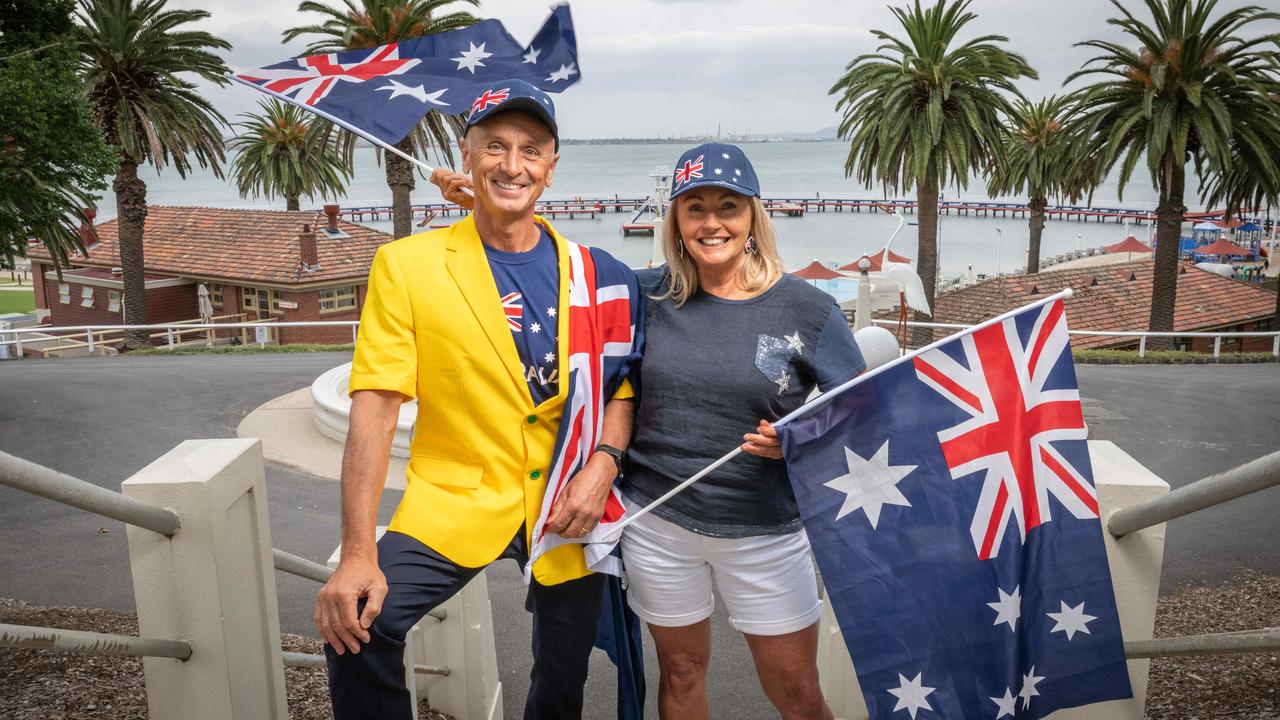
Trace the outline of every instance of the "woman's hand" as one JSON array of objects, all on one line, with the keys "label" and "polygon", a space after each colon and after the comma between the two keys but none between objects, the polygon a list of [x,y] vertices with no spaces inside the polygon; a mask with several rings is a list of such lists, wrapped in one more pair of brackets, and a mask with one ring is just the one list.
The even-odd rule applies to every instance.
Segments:
[{"label": "woman's hand", "polygon": [[746,453],[769,459],[782,459],[783,455],[777,433],[771,423],[762,419],[755,433],[748,433],[743,436],[745,441],[740,448]]},{"label": "woman's hand", "polygon": [[463,188],[471,189],[471,180],[465,175],[442,168],[438,168],[432,171],[430,181],[439,187],[445,199],[469,210],[474,209],[474,197],[463,191]]}]

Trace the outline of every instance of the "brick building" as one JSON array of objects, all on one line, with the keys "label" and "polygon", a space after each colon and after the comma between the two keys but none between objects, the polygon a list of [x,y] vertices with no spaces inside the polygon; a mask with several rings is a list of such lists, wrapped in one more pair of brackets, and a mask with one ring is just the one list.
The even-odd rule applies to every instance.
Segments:
[{"label": "brick building", "polygon": [[[1005,275],[942,294],[936,298],[935,322],[972,324],[994,317],[1070,286],[1075,294],[1064,303],[1071,330],[1123,331],[1142,330],[1148,327],[1154,263],[1147,259],[1108,265],[1045,271],[1034,275]],[[1179,268],[1173,330],[1189,332],[1262,332],[1275,330],[1276,293],[1251,284],[1185,265]],[[1073,349],[1097,348],[1132,349],[1138,346],[1138,337],[1072,336]],[[1223,338],[1222,352],[1271,352],[1273,339],[1265,338]],[[1174,338],[1176,349],[1213,352],[1213,338]]]},{"label": "brick building", "polygon": [[[144,235],[145,281],[149,323],[163,323],[198,320],[198,284],[208,287],[215,316],[244,315],[243,320],[272,319],[278,321],[357,320],[365,298],[368,271],[377,248],[393,239],[385,233],[337,218],[337,206],[326,206],[326,213],[192,207],[149,206]],[[98,240],[85,255],[75,254],[59,282],[48,252],[39,246],[29,249],[37,309],[48,313],[44,321],[52,325],[123,324],[117,221],[113,219],[96,226]],[[349,327],[280,329],[280,343],[350,343],[353,337]]]}]

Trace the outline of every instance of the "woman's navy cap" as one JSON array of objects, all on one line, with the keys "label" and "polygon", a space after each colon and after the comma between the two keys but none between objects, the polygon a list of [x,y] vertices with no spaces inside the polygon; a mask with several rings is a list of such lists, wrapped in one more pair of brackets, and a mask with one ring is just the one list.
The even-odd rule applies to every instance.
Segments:
[{"label": "woman's navy cap", "polygon": [[760,188],[758,178],[750,162],[740,148],[732,144],[708,143],[689,149],[678,160],[674,169],[670,194],[672,199],[693,188],[705,186],[721,187],[747,196],[760,197]]},{"label": "woman's navy cap", "polygon": [[559,146],[558,127],[556,122],[554,105],[549,95],[526,81],[512,79],[493,83],[487,86],[473,103],[465,126],[464,135],[474,126],[497,113],[514,110],[522,110],[530,113],[542,121],[550,130],[556,142],[557,151]]}]

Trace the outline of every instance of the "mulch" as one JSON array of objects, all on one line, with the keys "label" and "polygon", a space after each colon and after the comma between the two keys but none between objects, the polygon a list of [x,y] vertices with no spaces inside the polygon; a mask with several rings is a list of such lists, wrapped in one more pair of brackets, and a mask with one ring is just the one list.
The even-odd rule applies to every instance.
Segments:
[{"label": "mulch", "polygon": [[[0,648],[0,717],[9,720],[83,720],[147,718],[141,661],[136,658]],[[1280,652],[1155,659],[1152,663],[1146,711],[1147,720],[1280,720]],[[1248,571],[1227,584],[1187,588],[1158,603],[1155,636],[1163,637],[1254,629],[1280,626],[1280,576]],[[97,609],[39,607],[16,601],[0,599],[0,622],[130,635],[138,634],[135,616]],[[291,720],[331,720],[325,673],[320,669],[286,668],[286,692]],[[281,641],[284,650],[316,654],[322,652],[319,640],[285,633]],[[425,720],[449,720],[447,716],[431,711],[423,700],[419,716]]]}]

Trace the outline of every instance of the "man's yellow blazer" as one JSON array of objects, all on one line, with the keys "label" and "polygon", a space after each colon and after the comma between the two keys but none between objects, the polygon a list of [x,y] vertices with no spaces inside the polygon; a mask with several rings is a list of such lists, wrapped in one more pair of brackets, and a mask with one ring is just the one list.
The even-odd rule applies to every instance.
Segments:
[{"label": "man's yellow blazer", "polygon": [[[568,389],[564,370],[568,336],[568,257],[565,241],[547,221],[535,216],[556,242],[559,265],[558,356],[559,394],[534,408],[522,367],[475,224],[471,216],[447,228],[406,237],[380,247],[372,264],[348,390],[392,390],[418,402],[405,493],[388,529],[412,536],[463,567],[481,567],[499,557],[523,523],[527,539],[540,511],[554,445]],[[545,586],[588,575],[580,544],[568,544],[550,551],[535,563],[532,577]],[[629,397],[631,388],[626,384],[615,397]]]}]

